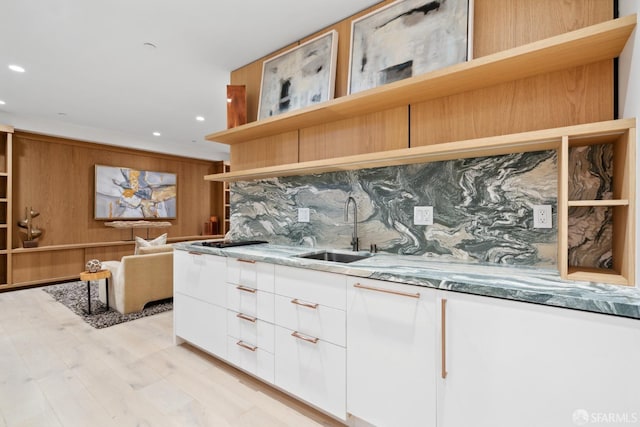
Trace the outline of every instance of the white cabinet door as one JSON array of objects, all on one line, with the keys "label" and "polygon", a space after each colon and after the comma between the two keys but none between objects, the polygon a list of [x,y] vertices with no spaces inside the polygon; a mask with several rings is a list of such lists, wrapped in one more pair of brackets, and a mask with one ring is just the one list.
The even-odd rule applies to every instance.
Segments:
[{"label": "white cabinet door", "polygon": [[212,255],[176,250],[174,253],[174,293],[180,293],[191,296],[198,299],[224,306],[226,302],[225,289],[226,258]]},{"label": "white cabinet door", "polygon": [[571,310],[454,293],[440,293],[441,298],[446,298],[445,313],[445,344],[446,378],[438,377],[438,427],[510,427],[569,426],[593,423],[600,425],[611,414],[619,420],[640,416],[640,362],[640,321]]},{"label": "white cabinet door", "polygon": [[268,292],[264,292],[247,286],[227,283],[227,308],[268,322],[274,322],[274,295]]},{"label": "white cabinet door", "polygon": [[251,287],[263,291],[272,293],[274,289],[274,264],[251,261],[235,258],[227,258],[227,269],[226,282]]},{"label": "white cabinet door", "polygon": [[275,270],[276,279],[275,282],[275,294],[298,299],[315,303],[345,311],[346,301],[345,287],[346,285],[346,276],[340,274],[317,271],[307,269],[276,265]]},{"label": "white cabinet door", "polygon": [[436,324],[435,290],[380,281],[348,278],[347,283],[347,412],[379,427],[410,426],[434,426],[436,419],[436,386],[435,382]]},{"label": "white cabinet door", "polygon": [[249,373],[258,377],[270,383],[274,382],[274,358],[273,354],[255,345],[243,340],[228,335],[227,341],[228,355],[227,360]]},{"label": "white cabinet door", "polygon": [[274,354],[274,324],[266,322],[255,317],[251,316],[231,310],[227,310],[227,319],[228,335],[256,346],[270,353]]},{"label": "white cabinet door", "polygon": [[275,330],[275,385],[289,392],[315,406],[339,418],[344,420],[346,415],[345,400],[346,387],[345,380],[345,348],[313,337],[300,334],[285,328],[276,325]]},{"label": "white cabinet door", "polygon": [[227,330],[226,321],[227,311],[222,307],[202,301],[192,297],[178,293],[174,295],[174,334],[179,337],[219,357],[226,358],[226,350]]},{"label": "white cabinet door", "polygon": [[311,335],[344,347],[346,344],[346,326],[345,311],[321,305],[317,303],[301,300],[296,298],[286,297],[275,295],[275,319],[276,323],[289,329],[298,331],[304,334]]}]

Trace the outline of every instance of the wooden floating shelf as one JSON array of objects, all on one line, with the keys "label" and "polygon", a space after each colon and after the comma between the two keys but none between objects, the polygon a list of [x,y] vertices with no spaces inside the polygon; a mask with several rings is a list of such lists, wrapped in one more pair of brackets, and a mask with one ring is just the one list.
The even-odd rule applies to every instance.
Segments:
[{"label": "wooden floating shelf", "polygon": [[287,176],[303,175],[417,163],[423,163],[473,157],[481,157],[521,152],[550,150],[559,148],[564,135],[569,135],[578,137],[603,135],[603,140],[613,139],[635,126],[635,118],[610,121],[514,134],[409,148],[298,163],[209,175],[205,176],[205,180],[233,182]]},{"label": "wooden floating shelf", "polygon": [[626,286],[630,285],[629,281],[619,273],[613,270],[593,268],[583,267],[569,267],[567,279],[576,281],[595,282],[599,282],[618,285]]},{"label": "wooden floating shelf", "polygon": [[568,201],[568,207],[604,207],[625,206],[629,206],[629,199],[617,199],[615,200],[584,200]]},{"label": "wooden floating shelf", "polygon": [[345,96],[291,112],[246,124],[238,127],[213,133],[206,136],[207,140],[231,145],[299,129],[426,101],[559,70],[614,58],[619,56],[636,24],[637,18],[634,14],[545,39],[424,74],[354,94]]}]

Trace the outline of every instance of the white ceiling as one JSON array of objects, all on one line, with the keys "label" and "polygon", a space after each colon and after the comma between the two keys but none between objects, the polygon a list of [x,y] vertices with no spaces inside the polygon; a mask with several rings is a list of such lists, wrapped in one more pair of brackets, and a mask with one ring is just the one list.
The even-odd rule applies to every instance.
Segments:
[{"label": "white ceiling", "polygon": [[[228,158],[228,146],[204,141],[205,134],[226,128],[226,89],[230,71],[376,3],[380,0],[117,0],[0,0],[0,99],[7,104],[0,106],[0,123],[31,131],[212,160]],[[12,63],[26,68],[25,73],[16,73],[7,68]],[[204,122],[195,121],[198,114],[206,118]],[[144,46],[148,42],[156,45],[156,49]],[[158,138],[151,134],[155,131],[162,133]]]}]

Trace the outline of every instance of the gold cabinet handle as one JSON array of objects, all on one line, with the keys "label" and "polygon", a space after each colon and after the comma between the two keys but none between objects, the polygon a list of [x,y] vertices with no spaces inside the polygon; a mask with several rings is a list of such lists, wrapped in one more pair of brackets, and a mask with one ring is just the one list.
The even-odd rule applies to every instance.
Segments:
[{"label": "gold cabinet handle", "polygon": [[237,259],[238,262],[240,262],[254,264],[257,262],[253,260],[240,259]]},{"label": "gold cabinet handle", "polygon": [[249,316],[242,313],[239,313],[235,316],[238,318],[254,323],[258,320],[257,319],[256,317]]},{"label": "gold cabinet handle", "polygon": [[253,288],[246,287],[241,285],[239,285],[235,287],[237,289],[244,292],[252,293],[256,293],[257,290]]},{"label": "gold cabinet handle", "polygon": [[359,283],[352,285],[356,288],[374,291],[386,293],[419,299],[420,297],[420,293],[411,293],[380,288],[361,284]]},{"label": "gold cabinet handle", "polygon": [[319,338],[313,337],[309,337],[299,333],[300,332],[294,331],[291,335],[296,338],[315,344],[317,344]]},{"label": "gold cabinet handle", "polygon": [[446,378],[448,373],[446,367],[446,306],[447,300],[443,298],[441,301],[441,376],[444,380]]},{"label": "gold cabinet handle", "polygon": [[235,344],[241,347],[251,351],[254,352],[256,351],[258,347],[256,346],[252,346],[243,342],[242,339]]},{"label": "gold cabinet handle", "polygon": [[194,251],[188,251],[188,254],[192,255],[196,255],[199,256],[204,255],[200,252]]},{"label": "gold cabinet handle", "polygon": [[293,299],[292,301],[291,299],[291,303],[301,306],[306,307],[313,309],[317,309],[318,305],[317,303],[310,303],[301,301],[297,299]]}]

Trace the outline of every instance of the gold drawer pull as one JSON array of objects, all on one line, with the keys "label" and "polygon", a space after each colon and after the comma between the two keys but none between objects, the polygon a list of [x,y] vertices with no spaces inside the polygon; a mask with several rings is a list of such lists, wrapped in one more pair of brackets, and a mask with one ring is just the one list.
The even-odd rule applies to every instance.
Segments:
[{"label": "gold drawer pull", "polygon": [[446,304],[447,300],[443,298],[441,301],[441,360],[442,358],[441,365],[441,376],[444,380],[447,376],[446,361]]},{"label": "gold drawer pull", "polygon": [[291,303],[301,306],[306,307],[313,309],[317,309],[318,305],[317,303],[313,303],[303,302],[297,299],[293,299],[292,301],[291,299]]},{"label": "gold drawer pull", "polygon": [[374,291],[386,293],[402,296],[419,299],[421,294],[417,292],[415,293],[411,293],[399,291],[391,290],[365,285],[359,284],[361,283],[357,283],[353,285],[356,289],[357,288]]},{"label": "gold drawer pull", "polygon": [[241,340],[236,343],[236,344],[241,347],[251,351],[254,352],[256,351],[258,347],[256,346],[252,346],[245,343]]},{"label": "gold drawer pull", "polygon": [[192,255],[196,255],[199,256],[204,255],[200,252],[194,251],[188,251],[188,254]]},{"label": "gold drawer pull", "polygon": [[237,259],[238,262],[240,262],[254,264],[257,262],[253,260],[240,259]]},{"label": "gold drawer pull", "polygon": [[257,290],[253,288],[246,287],[241,285],[239,285],[235,288],[237,289],[244,292],[252,293],[256,293]]},{"label": "gold drawer pull", "polygon": [[291,334],[292,336],[310,343],[317,344],[319,338],[305,336],[296,331],[295,331]]},{"label": "gold drawer pull", "polygon": [[236,317],[250,322],[255,323],[257,319],[256,317],[249,316],[242,313],[238,313],[236,316]]}]

